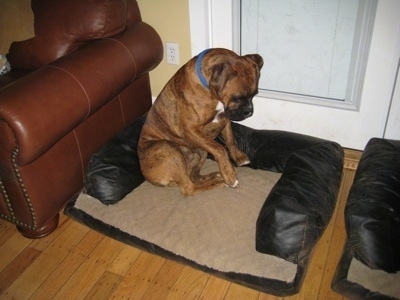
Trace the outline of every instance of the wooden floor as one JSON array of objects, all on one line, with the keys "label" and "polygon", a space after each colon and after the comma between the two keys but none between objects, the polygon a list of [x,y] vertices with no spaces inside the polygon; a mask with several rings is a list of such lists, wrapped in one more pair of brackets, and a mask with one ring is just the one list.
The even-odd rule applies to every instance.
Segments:
[{"label": "wooden floor", "polygon": [[0,299],[148,299],[286,299],[345,299],[333,292],[330,287],[337,263],[340,257],[345,238],[343,212],[349,189],[353,180],[360,153],[348,150],[346,154],[345,165],[338,203],[336,210],[328,227],[315,249],[305,281],[299,294],[283,298],[265,294],[215,277],[189,267],[164,259],[113,240],[85,227],[61,214],[60,224],[57,230],[47,237],[37,240],[29,240],[20,235],[13,225],[0,219]]}]

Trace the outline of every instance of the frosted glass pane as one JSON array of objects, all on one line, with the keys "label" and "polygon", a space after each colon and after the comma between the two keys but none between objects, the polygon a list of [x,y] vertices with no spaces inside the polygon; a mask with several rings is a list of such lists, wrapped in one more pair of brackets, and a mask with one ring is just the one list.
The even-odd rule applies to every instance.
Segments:
[{"label": "frosted glass pane", "polygon": [[357,23],[359,0],[241,0],[241,53],[260,53],[264,59],[264,65],[260,82],[260,89],[341,100],[345,99],[352,55],[353,41]]}]

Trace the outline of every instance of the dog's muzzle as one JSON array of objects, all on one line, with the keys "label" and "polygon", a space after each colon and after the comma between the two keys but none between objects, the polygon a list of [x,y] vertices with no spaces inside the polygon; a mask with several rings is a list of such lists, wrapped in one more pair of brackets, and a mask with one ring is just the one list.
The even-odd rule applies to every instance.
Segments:
[{"label": "dog's muzzle", "polygon": [[253,114],[253,107],[252,103],[234,110],[230,110],[226,111],[226,114],[229,119],[233,121],[241,121],[252,116]]}]

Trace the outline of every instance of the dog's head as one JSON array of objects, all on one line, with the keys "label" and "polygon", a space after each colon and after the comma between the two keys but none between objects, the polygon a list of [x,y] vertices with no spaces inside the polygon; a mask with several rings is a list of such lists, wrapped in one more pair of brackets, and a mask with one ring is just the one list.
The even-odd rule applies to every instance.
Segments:
[{"label": "dog's head", "polygon": [[230,59],[223,62],[217,63],[211,67],[211,76],[209,86],[212,96],[222,102],[224,106],[225,115],[230,119],[234,121],[241,121],[253,115],[253,104],[252,99],[258,92],[258,84],[260,75],[260,71],[263,65],[263,60],[261,56],[257,54],[252,54],[241,56],[235,54],[230,57]]}]

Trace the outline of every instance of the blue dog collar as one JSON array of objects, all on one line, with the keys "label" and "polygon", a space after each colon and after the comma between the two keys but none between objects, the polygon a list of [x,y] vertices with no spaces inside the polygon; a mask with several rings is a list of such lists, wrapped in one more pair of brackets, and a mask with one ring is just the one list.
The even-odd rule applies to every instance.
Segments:
[{"label": "blue dog collar", "polygon": [[196,62],[195,69],[198,77],[200,81],[205,88],[208,88],[209,86],[207,81],[203,74],[202,75],[201,68],[201,64],[203,60],[203,58],[206,53],[212,49],[207,49],[203,51],[198,55]]}]

